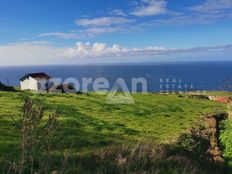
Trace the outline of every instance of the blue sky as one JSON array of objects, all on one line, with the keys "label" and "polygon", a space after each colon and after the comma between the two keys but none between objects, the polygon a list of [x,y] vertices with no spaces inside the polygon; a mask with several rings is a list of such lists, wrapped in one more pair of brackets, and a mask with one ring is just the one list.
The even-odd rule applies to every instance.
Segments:
[{"label": "blue sky", "polygon": [[230,60],[232,51],[232,1],[229,0],[126,0],[41,0],[1,0],[0,3],[0,39],[0,59],[3,65],[46,64],[72,64],[130,62],[183,61]]}]

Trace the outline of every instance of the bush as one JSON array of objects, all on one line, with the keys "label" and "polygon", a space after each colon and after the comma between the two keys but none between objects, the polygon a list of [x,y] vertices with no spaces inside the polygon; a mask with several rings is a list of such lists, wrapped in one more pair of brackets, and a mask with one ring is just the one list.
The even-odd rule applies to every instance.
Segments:
[{"label": "bush", "polygon": [[48,116],[48,119],[45,119],[45,115],[44,112],[45,110],[43,101],[39,101],[26,97],[22,109],[22,114],[19,120],[15,121],[15,125],[16,125],[20,132],[21,140],[19,147],[19,161],[13,164],[15,165],[9,167],[9,172],[14,173],[20,173],[18,174],[29,173],[33,174],[36,173],[45,173],[43,174],[50,173],[53,169],[54,165],[54,161],[52,158],[52,149],[55,143],[54,139],[56,131],[58,125],[57,118],[58,114],[56,109]]},{"label": "bush", "polygon": [[232,167],[232,121],[230,120],[225,120],[227,121],[223,121],[220,126],[221,130],[220,135],[220,140],[224,150],[223,152],[224,156],[227,160],[230,167]]},{"label": "bush", "polygon": [[8,86],[4,84],[1,82],[0,83],[0,91],[15,91],[15,88],[11,86]]}]

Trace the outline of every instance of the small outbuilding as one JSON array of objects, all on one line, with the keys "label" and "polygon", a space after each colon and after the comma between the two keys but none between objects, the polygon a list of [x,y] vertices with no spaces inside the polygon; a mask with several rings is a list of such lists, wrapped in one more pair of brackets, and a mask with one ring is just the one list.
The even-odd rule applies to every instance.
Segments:
[{"label": "small outbuilding", "polygon": [[36,73],[28,74],[24,76],[20,79],[20,82],[21,90],[30,90],[38,92],[46,92],[48,89],[49,85],[49,81],[51,78],[50,76],[45,73],[41,72],[40,73]]}]

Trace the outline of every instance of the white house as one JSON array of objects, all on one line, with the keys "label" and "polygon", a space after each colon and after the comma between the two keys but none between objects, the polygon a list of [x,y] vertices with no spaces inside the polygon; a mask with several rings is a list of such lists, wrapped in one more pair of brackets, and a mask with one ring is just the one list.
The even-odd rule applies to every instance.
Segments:
[{"label": "white house", "polygon": [[44,92],[48,89],[49,79],[51,79],[52,78],[48,75],[42,72],[40,73],[38,73],[28,74],[24,76],[20,79],[20,82],[21,90],[31,90],[39,92]]}]

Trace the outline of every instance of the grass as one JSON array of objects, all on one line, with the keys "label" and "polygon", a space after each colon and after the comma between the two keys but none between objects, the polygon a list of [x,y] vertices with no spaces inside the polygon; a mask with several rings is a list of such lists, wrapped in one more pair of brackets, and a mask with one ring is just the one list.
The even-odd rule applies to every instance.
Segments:
[{"label": "grass", "polygon": [[46,103],[46,109],[51,110],[57,105],[60,111],[59,122],[59,142],[62,142],[64,150],[70,147],[71,142],[74,144],[73,149],[74,154],[84,156],[113,145],[123,145],[141,143],[157,144],[165,142],[173,142],[182,133],[188,131],[188,128],[194,125],[201,116],[206,113],[224,110],[226,109],[226,105],[206,100],[186,98],[182,98],[177,95],[172,94],[168,95],[154,94],[133,94],[135,104],[106,104],[106,95],[102,95],[94,93],[82,94],[49,94],[39,95],[27,92],[0,92],[0,160],[4,160],[5,157],[12,158],[16,158],[19,141],[19,132],[14,126],[12,117],[17,119],[21,112],[22,100],[25,96],[29,95],[35,98],[45,99]]},{"label": "grass", "polygon": [[219,136],[221,143],[221,144],[223,148],[223,154],[226,159],[227,163],[229,169],[228,169],[231,173],[232,169],[232,130],[231,132],[232,128],[232,120],[226,120],[222,122],[220,126],[221,131],[220,134],[220,138]]}]

